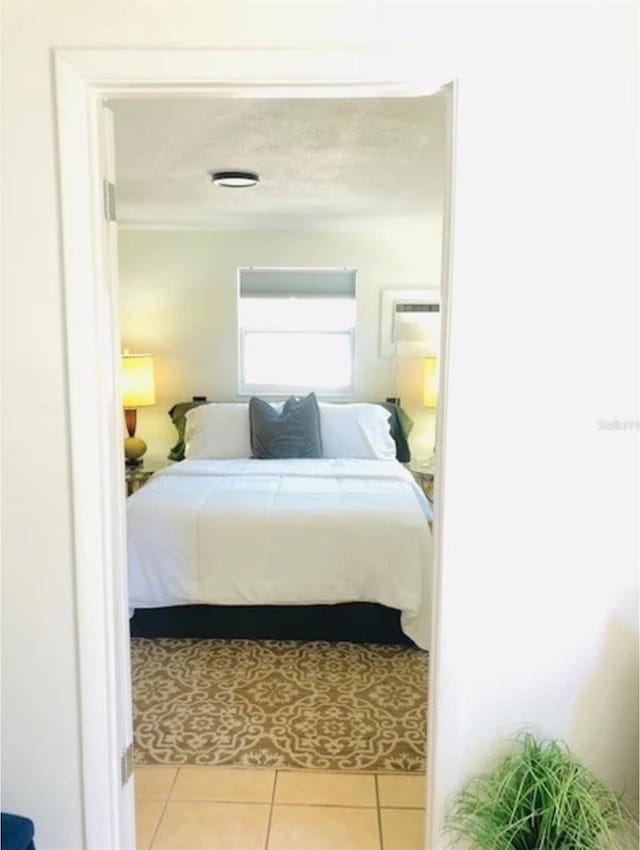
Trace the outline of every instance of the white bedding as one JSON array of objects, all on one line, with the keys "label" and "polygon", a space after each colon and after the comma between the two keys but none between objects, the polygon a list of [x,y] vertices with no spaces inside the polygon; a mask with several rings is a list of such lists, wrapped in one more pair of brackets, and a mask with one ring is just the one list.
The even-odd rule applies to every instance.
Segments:
[{"label": "white bedding", "polygon": [[422,648],[428,649],[431,617],[432,541],[427,519],[432,518],[429,503],[409,472],[396,461],[328,459],[290,460],[186,460],[163,469],[127,500],[129,602],[131,609],[190,604],[326,604],[355,601],[377,602],[401,610],[402,630]]}]

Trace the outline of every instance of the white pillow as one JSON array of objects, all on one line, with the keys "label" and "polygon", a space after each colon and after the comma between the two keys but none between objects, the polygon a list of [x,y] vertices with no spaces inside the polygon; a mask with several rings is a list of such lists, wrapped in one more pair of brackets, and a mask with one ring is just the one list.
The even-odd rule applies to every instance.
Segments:
[{"label": "white pillow", "polygon": [[189,459],[207,459],[250,458],[251,454],[248,403],[216,403],[202,404],[186,412],[185,443],[185,457]]},{"label": "white pillow", "polygon": [[[247,402],[212,402],[193,408],[186,413],[185,440],[185,459],[217,459],[250,458],[252,454],[250,436],[249,406]],[[270,402],[275,409],[281,410],[285,403],[281,402]]]},{"label": "white pillow", "polygon": [[319,402],[323,457],[338,458],[371,459],[392,460],[396,458],[396,445],[391,435],[389,421],[392,415],[382,406],[370,403],[335,404]]}]

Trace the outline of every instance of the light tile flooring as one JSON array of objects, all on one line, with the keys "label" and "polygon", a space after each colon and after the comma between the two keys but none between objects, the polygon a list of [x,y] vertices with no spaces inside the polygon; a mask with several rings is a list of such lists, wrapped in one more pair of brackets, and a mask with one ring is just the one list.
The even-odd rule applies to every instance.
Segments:
[{"label": "light tile flooring", "polygon": [[135,772],[137,850],[424,850],[424,776],[404,774],[368,774],[238,768],[146,766],[137,768]]}]

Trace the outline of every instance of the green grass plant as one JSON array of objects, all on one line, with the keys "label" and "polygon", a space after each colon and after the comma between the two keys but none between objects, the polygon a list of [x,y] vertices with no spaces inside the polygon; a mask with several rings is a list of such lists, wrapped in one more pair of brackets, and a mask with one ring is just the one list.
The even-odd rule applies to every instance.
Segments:
[{"label": "green grass plant", "polygon": [[541,741],[528,732],[516,737],[512,751],[502,758],[491,772],[474,777],[452,800],[444,829],[452,838],[452,848],[475,850],[625,850],[638,845],[637,821],[623,803],[621,795],[610,789],[588,769],[573,757],[566,745],[558,741]]}]

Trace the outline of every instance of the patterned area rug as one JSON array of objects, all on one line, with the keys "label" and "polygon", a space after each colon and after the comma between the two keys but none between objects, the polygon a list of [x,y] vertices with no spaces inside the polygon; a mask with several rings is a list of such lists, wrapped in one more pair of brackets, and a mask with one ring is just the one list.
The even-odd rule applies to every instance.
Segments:
[{"label": "patterned area rug", "polygon": [[284,641],[161,639],[133,638],[132,650],[135,756],[136,764],[267,766],[271,767],[382,771],[425,771],[427,675],[428,654],[416,648],[372,644]]}]

